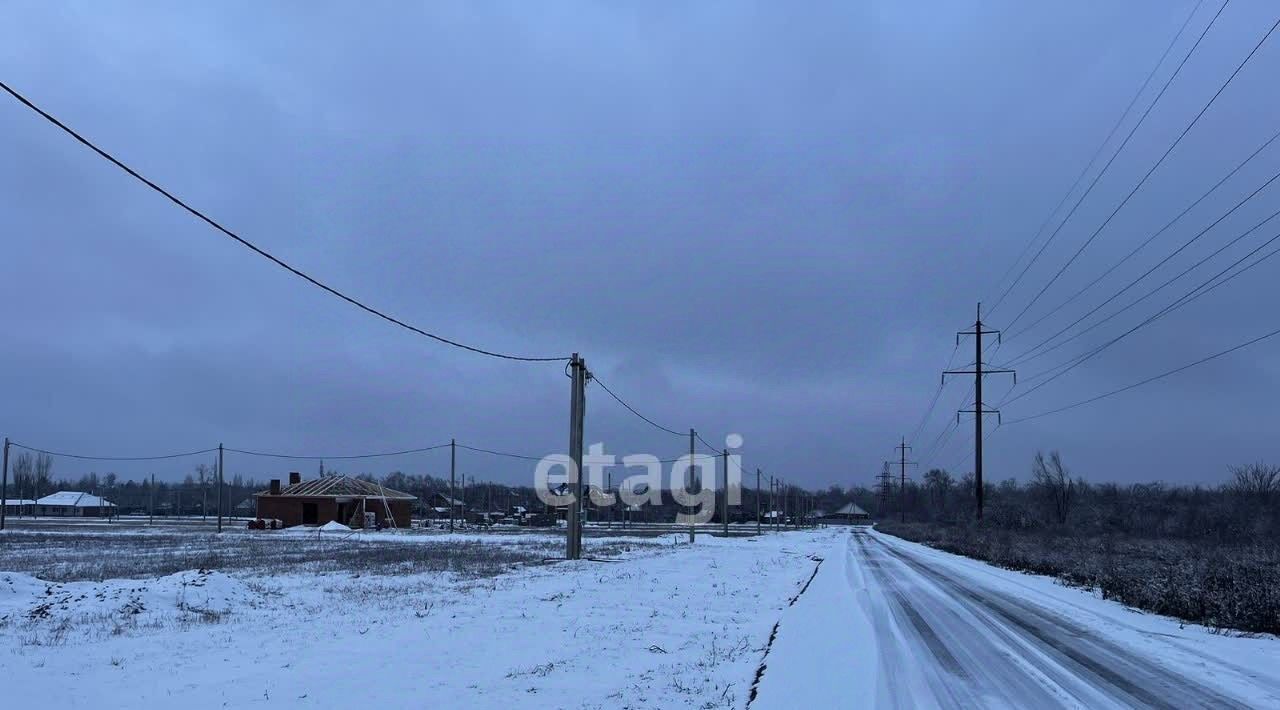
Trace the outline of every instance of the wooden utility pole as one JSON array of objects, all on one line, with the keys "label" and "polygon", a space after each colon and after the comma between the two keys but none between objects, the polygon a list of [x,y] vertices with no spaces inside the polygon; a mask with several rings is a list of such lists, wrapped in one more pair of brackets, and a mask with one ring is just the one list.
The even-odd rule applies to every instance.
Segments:
[{"label": "wooden utility pole", "polygon": [[566,558],[572,560],[580,559],[582,546],[582,472],[585,408],[585,386],[588,376],[585,361],[574,352],[570,360],[571,394],[569,454],[571,461],[571,468],[569,472],[570,502],[566,514],[567,519]]},{"label": "wooden utility pole", "polygon": [[724,481],[722,513],[722,527],[724,536],[728,537],[729,531],[728,504],[729,496],[729,455],[727,449],[722,450]]},{"label": "wooden utility pole", "polygon": [[761,535],[761,511],[760,507],[761,485],[761,472],[760,468],[757,468],[756,475],[755,501],[756,505],[756,531],[757,535]]},{"label": "wooden utility pole", "polygon": [[769,500],[769,512],[771,517],[770,522],[771,527],[776,528],[775,503],[775,490],[776,486],[775,481],[775,477],[771,475],[769,481],[769,491],[770,495]]},{"label": "wooden utility pole", "polygon": [[149,525],[154,525],[155,495],[155,476],[154,472],[151,476],[151,480],[149,494]]},{"label": "wooden utility pole", "polygon": [[223,518],[224,514],[223,503],[224,490],[223,486],[224,478],[223,472],[224,452],[223,444],[221,442],[218,447],[217,492],[218,497],[217,506],[217,531],[221,534],[223,527]]},{"label": "wooden utility pole", "polygon": [[[691,428],[689,434],[690,454],[688,470],[689,484],[686,490],[686,494],[693,494],[695,486],[694,480],[695,476],[695,460],[696,454],[695,443],[696,433],[695,429]],[[689,528],[689,540],[690,544],[694,544],[696,534],[695,530],[696,526],[693,520],[693,506],[689,506],[687,510],[690,519]]]},{"label": "wooden utility pole", "polygon": [[[3,447],[3,472],[0,476],[0,530],[5,530],[5,525],[7,502],[7,493],[8,463],[10,444],[8,437],[5,437]],[[19,512],[22,507],[21,500],[21,493],[19,493]]]},{"label": "wooden utility pole", "polygon": [[975,461],[974,466],[976,505],[976,517],[981,522],[983,515],[984,492],[983,479],[983,419],[985,415],[994,414],[1000,419],[999,410],[985,409],[983,405],[983,377],[988,374],[1012,374],[1016,386],[1016,371],[1009,369],[983,369],[983,357],[982,336],[993,334],[997,336],[997,342],[1001,342],[1001,332],[997,330],[986,330],[981,320],[981,303],[978,303],[976,320],[972,331],[961,331],[956,334],[956,343],[959,344],[961,336],[970,335],[975,336],[975,358],[973,370],[951,370],[943,372],[943,383],[946,375],[969,374],[974,375],[975,387],[975,401],[974,408],[970,410],[961,410],[957,412],[957,422],[962,413],[973,413],[975,421]]},{"label": "wooden utility pole", "polygon": [[451,453],[450,481],[448,507],[450,516],[449,527],[450,532],[453,532],[455,528],[455,488],[456,466],[456,438],[451,439],[450,449]]},{"label": "wooden utility pole", "polygon": [[786,508],[786,504],[782,500],[782,482],[781,478],[773,478],[773,492],[769,497],[769,513],[773,518],[773,532],[782,532],[782,524],[783,518],[781,512],[781,508]]}]

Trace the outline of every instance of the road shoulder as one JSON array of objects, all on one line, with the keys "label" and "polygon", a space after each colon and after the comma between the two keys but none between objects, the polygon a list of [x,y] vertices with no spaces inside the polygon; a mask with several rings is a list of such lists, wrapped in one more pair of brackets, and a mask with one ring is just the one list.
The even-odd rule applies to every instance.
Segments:
[{"label": "road shoulder", "polygon": [[844,707],[864,705],[873,701],[876,692],[877,650],[873,627],[866,612],[865,589],[860,570],[850,564],[848,548],[851,537],[841,531],[817,553],[824,561],[808,587],[780,616],[777,634],[764,661],[765,667],[757,687],[757,694],[750,707],[754,710],[788,709],[798,707]]}]

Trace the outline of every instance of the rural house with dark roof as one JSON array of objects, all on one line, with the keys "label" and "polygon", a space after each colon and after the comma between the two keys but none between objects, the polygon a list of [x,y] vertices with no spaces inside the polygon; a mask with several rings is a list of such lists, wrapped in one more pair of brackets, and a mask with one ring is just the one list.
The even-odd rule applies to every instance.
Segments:
[{"label": "rural house with dark roof", "polygon": [[341,475],[326,476],[303,482],[299,473],[293,472],[290,476],[290,485],[281,489],[279,479],[273,479],[269,490],[255,494],[257,517],[264,519],[279,519],[287,527],[302,525],[321,525],[335,521],[354,528],[364,528],[365,514],[372,513],[379,527],[407,528],[411,526],[411,511],[417,498],[410,494],[386,488],[376,483]]},{"label": "rural house with dark roof", "polygon": [[819,516],[818,520],[823,523],[830,524],[848,524],[869,523],[871,517],[869,513],[856,504],[851,502],[832,513]]}]

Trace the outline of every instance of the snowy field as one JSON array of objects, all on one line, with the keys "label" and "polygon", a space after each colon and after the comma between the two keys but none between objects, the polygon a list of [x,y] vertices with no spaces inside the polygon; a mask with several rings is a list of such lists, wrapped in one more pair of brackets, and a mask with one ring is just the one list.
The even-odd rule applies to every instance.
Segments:
[{"label": "snowy field", "polygon": [[701,534],[692,547],[684,534],[639,538],[603,536],[586,540],[587,561],[564,562],[562,538],[554,533],[509,535],[278,532],[73,531],[9,531],[1,538],[0,597],[0,672],[12,707],[338,707],[354,702],[399,708],[444,704],[472,708],[744,708],[1073,707],[1280,707],[1280,639],[1224,634],[1130,609],[1044,577],[1004,570],[868,530],[828,529],[720,539]]},{"label": "snowy field", "polygon": [[354,703],[394,708],[446,704],[462,707],[744,708],[775,621],[815,571],[810,551],[828,546],[838,533],[818,531],[722,540],[703,534],[692,547],[683,534],[651,538],[598,537],[585,541],[590,561],[549,561],[564,550],[558,535],[364,535],[279,532],[207,534],[138,530],[125,532],[9,531],[0,549],[0,668],[7,705],[34,707],[336,707]]}]

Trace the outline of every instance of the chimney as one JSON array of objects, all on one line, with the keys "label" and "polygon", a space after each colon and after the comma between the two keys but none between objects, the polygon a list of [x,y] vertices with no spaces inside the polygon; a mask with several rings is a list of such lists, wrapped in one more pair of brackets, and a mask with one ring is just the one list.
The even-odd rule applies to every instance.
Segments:
[{"label": "chimney", "polygon": [[270,495],[278,495],[280,492],[280,479],[271,479],[270,484]]},{"label": "chimney", "polygon": [[297,484],[301,482],[301,476],[300,472],[289,472],[289,485],[293,485]]}]

